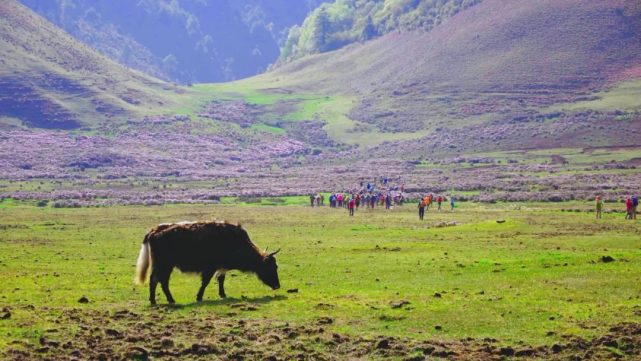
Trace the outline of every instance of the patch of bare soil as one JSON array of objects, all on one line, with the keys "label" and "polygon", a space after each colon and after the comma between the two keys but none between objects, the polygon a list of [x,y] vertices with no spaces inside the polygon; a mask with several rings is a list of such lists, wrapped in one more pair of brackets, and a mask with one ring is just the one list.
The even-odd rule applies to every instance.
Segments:
[{"label": "patch of bare soil", "polygon": [[14,340],[0,358],[16,360],[101,360],[146,359],[167,360],[173,359],[200,360],[315,360],[378,359],[396,358],[406,360],[444,359],[453,360],[500,360],[510,357],[528,359],[574,360],[637,359],[641,356],[641,324],[622,324],[611,328],[607,334],[590,340],[568,336],[564,342],[550,346],[531,347],[522,345],[513,347],[502,345],[495,339],[465,339],[458,341],[423,341],[393,337],[361,337],[335,333],[328,329],[334,320],[325,316],[307,325],[293,325],[283,322],[263,320],[248,320],[216,317],[190,318],[177,314],[172,308],[158,307],[141,314],[126,310],[111,312],[89,311],[78,309],[52,313],[51,320],[57,327],[45,330],[37,345]]}]

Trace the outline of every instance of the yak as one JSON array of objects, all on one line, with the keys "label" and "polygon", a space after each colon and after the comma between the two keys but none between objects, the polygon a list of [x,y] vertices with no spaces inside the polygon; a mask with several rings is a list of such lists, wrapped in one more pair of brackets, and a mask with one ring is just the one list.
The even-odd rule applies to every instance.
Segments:
[{"label": "yak", "polygon": [[268,253],[261,251],[250,239],[246,231],[239,225],[214,221],[200,221],[198,222],[164,223],[152,229],[145,235],[137,261],[136,272],[136,282],[144,285],[149,268],[151,268],[149,284],[149,300],[152,305],[156,304],[155,296],[157,284],[160,283],[162,290],[170,304],[176,303],[169,289],[169,279],[174,267],[186,273],[201,274],[201,285],[196,298],[200,303],[206,288],[215,274],[219,284],[219,297],[225,298],[224,282],[226,271],[233,270],[255,273],[263,283],[275,290],[280,287],[275,256],[279,251]]}]

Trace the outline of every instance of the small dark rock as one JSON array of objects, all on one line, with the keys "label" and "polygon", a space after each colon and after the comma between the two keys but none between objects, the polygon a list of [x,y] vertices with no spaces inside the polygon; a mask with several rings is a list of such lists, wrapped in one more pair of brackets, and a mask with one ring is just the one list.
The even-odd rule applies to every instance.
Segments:
[{"label": "small dark rock", "polygon": [[438,325],[437,325],[433,327],[435,328],[434,329],[439,331],[442,330],[442,326]]},{"label": "small dark rock", "polygon": [[161,345],[166,348],[174,346],[174,341],[170,338],[169,338],[166,337],[161,339]]},{"label": "small dark rock", "polygon": [[12,315],[10,311],[6,308],[1,312],[0,313],[0,319],[10,319]]},{"label": "small dark rock", "polygon": [[514,349],[511,347],[503,347],[499,349],[499,354],[503,356],[513,356],[515,353]]},{"label": "small dark rock", "polygon": [[435,298],[442,298],[442,295],[440,293],[436,293],[432,296]]},{"label": "small dark rock", "polygon": [[602,341],[602,345],[607,346],[605,347],[618,348],[619,346],[617,340],[607,340],[603,342]]},{"label": "small dark rock", "polygon": [[422,348],[422,353],[425,355],[431,355],[436,349],[435,347],[431,346],[427,346]]},{"label": "small dark rock", "polygon": [[78,300],[79,303],[84,304],[89,303],[89,299],[87,297],[83,296]]},{"label": "small dark rock", "polygon": [[531,356],[535,354],[535,350],[533,349],[528,348],[526,349],[519,350],[515,352],[515,356],[520,357],[522,357]]},{"label": "small dark rock", "polygon": [[608,263],[613,262],[616,260],[613,257],[609,256],[603,256],[602,255],[601,260],[603,263]]},{"label": "small dark rock", "polygon": [[389,349],[390,347],[390,345],[389,340],[385,339],[381,339],[376,345],[376,349]]},{"label": "small dark rock", "polygon": [[298,293],[299,290],[296,288],[292,289],[289,289],[285,292],[290,293]]},{"label": "small dark rock", "polygon": [[328,317],[320,317],[317,322],[319,324],[331,324],[335,321],[332,318]]},{"label": "small dark rock", "polygon": [[562,346],[558,344],[554,344],[551,349],[553,353],[557,353],[561,352],[563,348]]},{"label": "small dark rock", "polygon": [[122,333],[120,331],[113,329],[107,329],[104,331],[106,335],[111,336],[117,338],[118,338],[122,337]]}]

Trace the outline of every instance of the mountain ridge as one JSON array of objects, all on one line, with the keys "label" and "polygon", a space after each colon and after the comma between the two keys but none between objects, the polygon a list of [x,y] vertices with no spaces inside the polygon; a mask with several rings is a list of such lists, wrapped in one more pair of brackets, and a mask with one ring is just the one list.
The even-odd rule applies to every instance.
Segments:
[{"label": "mountain ridge", "polygon": [[0,96],[0,116],[22,119],[27,125],[34,127],[72,129],[95,123],[117,116],[131,115],[144,109],[148,109],[172,102],[172,87],[159,80],[123,67],[76,40],[16,1],[8,0],[0,3],[0,47],[3,51],[0,60],[4,66],[0,70],[0,80],[2,92]]},{"label": "mountain ridge", "polygon": [[20,0],[26,5],[72,35],[77,39],[109,56],[113,60],[153,76],[182,83],[226,81],[247,77],[263,71],[278,58],[278,43],[286,28],[303,19],[322,0],[312,0],[292,2],[284,0],[147,0],[132,2],[61,0],[44,1],[32,0]]}]

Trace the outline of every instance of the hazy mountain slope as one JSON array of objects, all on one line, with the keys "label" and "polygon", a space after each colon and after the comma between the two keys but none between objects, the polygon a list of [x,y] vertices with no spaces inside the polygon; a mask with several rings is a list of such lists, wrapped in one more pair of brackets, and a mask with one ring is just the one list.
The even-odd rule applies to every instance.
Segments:
[{"label": "hazy mountain slope", "polygon": [[183,82],[205,82],[233,80],[257,74],[263,71],[279,57],[279,40],[286,35],[286,28],[303,21],[308,12],[315,8],[322,0],[291,1],[287,0],[144,0],[140,1],[80,0],[20,0],[25,4],[75,37],[121,63],[152,75]]},{"label": "hazy mountain slope", "polygon": [[20,119],[29,126],[51,128],[72,128],[88,124],[95,124],[108,118],[129,116],[172,102],[170,92],[163,89],[166,85],[151,77],[126,69],[81,43],[14,0],[3,0],[0,4],[0,105],[0,117]]}]

